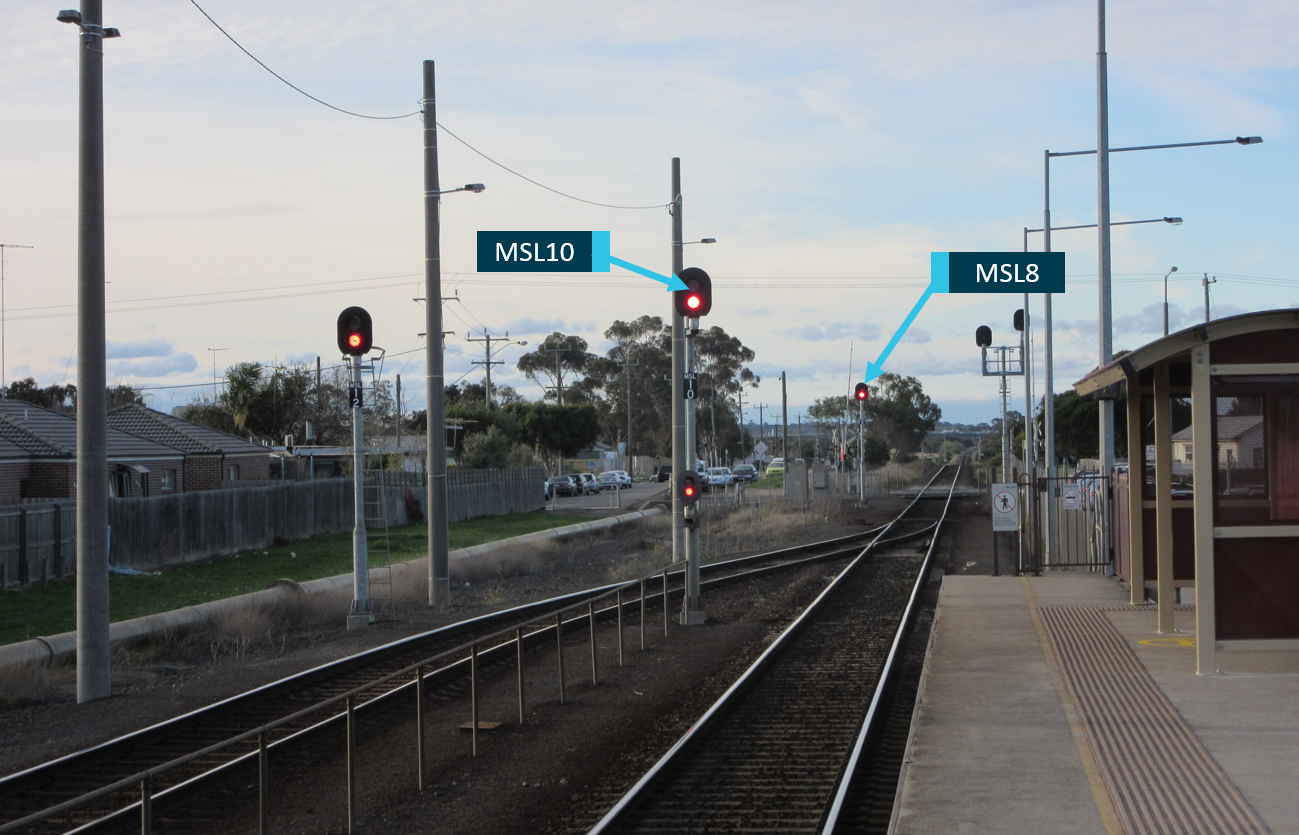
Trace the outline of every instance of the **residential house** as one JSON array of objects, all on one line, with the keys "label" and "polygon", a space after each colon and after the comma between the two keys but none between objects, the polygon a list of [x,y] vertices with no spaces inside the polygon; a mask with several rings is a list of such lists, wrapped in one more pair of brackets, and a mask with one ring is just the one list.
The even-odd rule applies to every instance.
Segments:
[{"label": "residential house", "polygon": [[184,453],[184,467],[172,477],[176,490],[186,492],[221,488],[223,481],[263,480],[270,477],[271,457],[267,448],[234,435],[132,403],[108,412],[108,425],[112,428],[171,447]]}]

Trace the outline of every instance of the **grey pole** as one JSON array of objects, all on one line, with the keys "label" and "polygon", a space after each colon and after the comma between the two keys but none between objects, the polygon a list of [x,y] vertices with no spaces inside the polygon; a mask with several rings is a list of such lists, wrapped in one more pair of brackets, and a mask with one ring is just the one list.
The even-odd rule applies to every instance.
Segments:
[{"label": "grey pole", "polygon": [[[686,528],[686,556],[688,560],[686,578],[688,602],[683,613],[682,625],[698,625],[704,622],[700,582],[701,557],[699,525],[697,515],[692,524]],[[686,417],[686,452],[689,469],[693,470],[697,467],[698,456],[697,409],[695,399],[682,402]],[[686,324],[687,369],[692,375],[696,369],[695,346],[695,336],[699,327],[699,318],[690,318]],[[698,508],[693,512],[698,513]]]},{"label": "grey pole", "polygon": [[364,456],[362,390],[362,359],[358,356],[351,356],[351,384],[358,395],[351,405],[352,422],[354,501],[353,557],[354,595],[347,621],[347,628],[351,630],[364,627],[373,621],[369,585],[368,553],[364,501]]},{"label": "grey pole", "polygon": [[865,431],[865,401],[859,400],[859,427],[858,438],[859,442],[858,471],[859,502],[863,507],[866,503],[865,486],[865,460],[864,453]]},{"label": "grey pole", "polygon": [[1025,510],[1030,524],[1036,527],[1038,523],[1035,513],[1036,497],[1034,482],[1036,474],[1035,459],[1035,433],[1033,385],[1032,379],[1033,349],[1031,335],[1030,294],[1024,293],[1024,315],[1021,356],[1025,387],[1025,467],[1029,477],[1029,486]]},{"label": "grey pole", "polygon": [[427,473],[428,485],[429,606],[445,606],[449,604],[449,550],[447,520],[444,365],[442,341],[441,279],[440,274],[440,189],[436,130],[435,63],[427,59],[423,64],[423,123],[424,154],[426,302]]},{"label": "grey pole", "polygon": [[1216,278],[1210,279],[1205,272],[1202,282],[1204,293],[1204,322],[1207,324],[1210,320],[1210,302],[1209,285],[1217,282]]},{"label": "grey pole", "polygon": [[[1048,293],[1044,295],[1044,458],[1048,478],[1054,475],[1055,459],[1052,306],[1052,294]],[[1054,481],[1048,481],[1047,514],[1048,535],[1047,552],[1047,562],[1058,559],[1059,549],[1058,509],[1056,499]],[[1050,154],[1048,149],[1044,154],[1044,252],[1051,252],[1051,238],[1049,174]]]},{"label": "grey pole", "polygon": [[787,394],[787,379],[786,372],[782,371],[781,375],[782,393],[782,457],[784,458],[785,470],[783,481],[783,494],[787,499],[789,495],[789,475],[792,465],[792,458],[789,453],[788,448]]},{"label": "grey pole", "polygon": [[[80,703],[112,695],[109,653],[109,592],[107,511],[105,285],[102,35],[84,31],[80,35],[78,271],[78,405],[76,465],[77,487],[77,696]],[[102,27],[102,0],[84,0],[81,11],[83,26]]]},{"label": "grey pole", "polygon": [[[1106,32],[1105,19],[1105,0],[1097,0],[1097,111],[1098,237],[1099,289],[1099,366],[1107,365],[1112,359],[1113,351],[1111,273],[1109,150]],[[1099,419],[1099,443],[1100,469],[1103,477],[1110,477],[1115,460],[1114,401],[1104,400],[1100,402]],[[1104,535],[1108,553],[1110,532],[1107,524]]]},{"label": "grey pole", "polygon": [[[669,296],[671,322],[672,352],[671,379],[672,406],[672,507],[673,562],[679,562],[685,554],[684,531],[684,508],[679,494],[680,480],[685,470],[686,451],[684,394],[683,390],[685,362],[684,327],[683,319],[676,310],[674,297]],[[672,271],[678,275],[683,268],[682,235],[682,210],[679,157],[671,160],[671,197]]]},{"label": "grey pole", "polygon": [[1008,389],[1006,347],[997,347],[1000,372],[1001,415],[1002,419],[1001,427],[1002,439],[1002,465],[1003,483],[1008,482],[1010,478],[1010,436],[1007,423],[1008,399]]}]

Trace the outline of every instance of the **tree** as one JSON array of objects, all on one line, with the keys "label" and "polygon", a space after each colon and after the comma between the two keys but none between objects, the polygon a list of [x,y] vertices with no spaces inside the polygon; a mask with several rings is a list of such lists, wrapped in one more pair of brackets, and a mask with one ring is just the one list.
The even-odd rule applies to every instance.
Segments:
[{"label": "tree", "polygon": [[533,450],[525,444],[514,442],[497,426],[492,426],[485,432],[478,433],[466,439],[463,444],[463,452],[458,459],[461,465],[470,468],[495,468],[531,466],[535,460]]},{"label": "tree", "polygon": [[[239,363],[226,369],[226,386],[218,396],[200,393],[183,408],[182,417],[224,431],[246,437],[280,441],[286,434],[305,439],[305,422],[314,421],[315,439],[319,444],[350,444],[352,417],[346,394],[351,371],[342,365],[330,369],[317,388],[314,367],[301,364],[285,366],[265,366],[259,363]],[[395,429],[395,404],[390,383],[385,380],[366,388],[366,431],[368,435],[385,434]]]},{"label": "tree", "polygon": [[[22,401],[58,412],[75,413],[77,405],[77,390],[75,384],[55,385],[40,388],[34,378],[28,377],[11,383],[0,391],[6,399]],[[106,405],[108,411],[129,404],[146,405],[144,392],[138,388],[120,383],[106,388]]]},{"label": "tree", "polygon": [[547,469],[556,470],[557,458],[573,456],[596,441],[601,433],[597,410],[589,404],[566,405],[562,406],[544,403],[506,406],[502,410],[518,416],[520,440],[533,442],[541,449]]},{"label": "tree", "polygon": [[934,427],[941,416],[941,409],[924,394],[922,385],[917,378],[884,372],[872,387],[866,407],[870,434],[886,443],[893,452],[894,460],[907,460],[912,454],[920,449],[925,437]]},{"label": "tree", "polygon": [[588,352],[588,343],[577,336],[554,332],[543,340],[535,350],[522,355],[516,364],[517,369],[544,389],[551,389],[545,393],[545,399],[556,399],[561,404],[565,402],[565,377],[580,374],[594,356]]},{"label": "tree", "polygon": [[[1055,444],[1057,456],[1063,461],[1078,461],[1084,458],[1099,458],[1099,403],[1091,397],[1080,396],[1073,389],[1054,395],[1055,416]],[[1126,393],[1115,403],[1116,457],[1128,456],[1127,431],[1127,421],[1121,417],[1126,414]],[[1174,431],[1189,424],[1189,413],[1184,416],[1185,424],[1175,415]]]}]

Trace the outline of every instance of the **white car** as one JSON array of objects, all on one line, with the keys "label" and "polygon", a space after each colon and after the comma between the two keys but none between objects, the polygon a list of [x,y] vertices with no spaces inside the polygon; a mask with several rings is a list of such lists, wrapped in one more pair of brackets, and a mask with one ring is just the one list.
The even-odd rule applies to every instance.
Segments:
[{"label": "white car", "polygon": [[624,487],[628,487],[632,486],[632,478],[625,470],[613,470],[607,471],[601,474],[600,479],[603,482],[610,478],[615,483]]},{"label": "white car", "polygon": [[723,487],[731,485],[734,479],[730,469],[725,467],[714,467],[707,469],[705,477],[705,483],[710,487]]}]

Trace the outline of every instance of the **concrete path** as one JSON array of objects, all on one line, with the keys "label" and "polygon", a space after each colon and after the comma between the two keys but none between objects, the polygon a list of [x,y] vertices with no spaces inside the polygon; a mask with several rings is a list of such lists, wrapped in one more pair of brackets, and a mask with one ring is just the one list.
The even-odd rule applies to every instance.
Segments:
[{"label": "concrete path", "polygon": [[[1024,832],[1049,833],[1221,832],[1193,814],[1188,802],[1169,813],[1158,795],[1198,797],[1205,768],[1182,771],[1197,756],[1219,775],[1220,785],[1240,799],[1241,814],[1274,833],[1299,832],[1299,755],[1299,651],[1221,653],[1222,675],[1195,676],[1193,611],[1177,611],[1178,632],[1159,636],[1153,608],[1127,606],[1127,592],[1115,581],[1092,575],[1059,575],[1037,578],[945,577],[895,815],[896,833]],[[1154,723],[1155,700],[1124,706],[1122,691],[1106,680],[1128,658],[1128,685],[1147,682],[1154,699],[1167,699],[1163,726]],[[1097,625],[1090,631],[1069,624],[1081,624],[1080,616]],[[1174,753],[1155,750],[1166,738]],[[1182,742],[1172,741],[1170,728],[1183,733]],[[1117,801],[1107,786],[1117,786],[1122,794]],[[1110,635],[1108,648],[1094,642]],[[1168,817],[1192,815],[1180,823]]]}]

